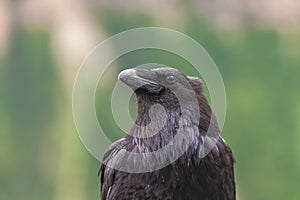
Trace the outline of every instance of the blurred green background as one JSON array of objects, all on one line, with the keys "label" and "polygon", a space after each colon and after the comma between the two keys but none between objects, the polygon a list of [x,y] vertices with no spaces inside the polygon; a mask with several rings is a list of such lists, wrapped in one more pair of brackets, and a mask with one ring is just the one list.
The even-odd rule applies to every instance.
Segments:
[{"label": "blurred green background", "polygon": [[[227,117],[222,135],[232,147],[236,158],[236,179],[238,191],[238,200],[298,200],[300,196],[300,75],[300,3],[294,0],[264,1],[229,0],[223,1],[147,1],[107,1],[99,2],[92,0],[85,1],[81,0],[46,0],[40,1],[32,0],[16,1],[2,0],[0,4],[0,194],[0,200],[33,199],[69,200],[99,199],[99,183],[97,173],[100,163],[89,154],[81,143],[76,131],[72,116],[71,99],[73,82],[79,66],[92,47],[113,34],[136,27],[157,26],[178,30],[197,40],[209,53],[216,63],[223,77],[228,98]],[[100,83],[96,106],[99,120],[113,141],[123,135],[113,120],[110,109],[110,94],[118,72],[125,66],[150,62],[161,62],[165,60],[184,71],[188,72],[184,61],[175,56],[153,51],[139,52],[122,57],[106,72]]]}]

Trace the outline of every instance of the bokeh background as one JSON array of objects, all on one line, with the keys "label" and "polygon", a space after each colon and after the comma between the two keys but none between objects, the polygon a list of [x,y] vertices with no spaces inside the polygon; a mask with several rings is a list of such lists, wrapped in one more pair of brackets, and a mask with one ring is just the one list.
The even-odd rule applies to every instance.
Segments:
[{"label": "bokeh background", "polygon": [[[174,29],[185,33],[199,42],[207,50],[218,66],[225,83],[228,101],[227,119],[222,135],[232,147],[236,158],[236,178],[239,200],[298,200],[300,196],[300,38],[300,2],[296,0],[229,0],[197,1],[179,0],[147,1],[119,0],[107,1],[85,0],[24,0],[20,1],[0,0],[0,200],[39,200],[76,200],[99,199],[99,183],[97,172],[100,163],[90,155],[81,143],[76,131],[72,116],[71,102],[72,88],[76,72],[89,51],[97,44],[112,35],[131,28],[149,26],[156,26]],[[98,117],[111,139],[115,140],[124,134],[118,128],[112,118],[110,108],[110,94],[118,72],[125,66],[132,66],[146,62],[161,62],[167,60],[176,67],[186,71],[185,63],[174,56],[152,51],[131,54],[119,59],[115,64],[106,71],[106,75],[101,79],[96,99]]]}]

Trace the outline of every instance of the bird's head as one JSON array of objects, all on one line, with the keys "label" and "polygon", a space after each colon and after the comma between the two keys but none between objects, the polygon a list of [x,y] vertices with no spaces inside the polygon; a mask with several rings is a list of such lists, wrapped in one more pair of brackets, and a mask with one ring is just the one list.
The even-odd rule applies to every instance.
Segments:
[{"label": "bird's head", "polygon": [[133,68],[124,70],[119,74],[118,79],[125,83],[127,85],[134,90],[138,98],[143,98],[143,100],[148,100],[154,103],[159,103],[166,106],[172,102],[173,106],[176,100],[178,104],[178,98],[181,98],[184,102],[194,101],[196,100],[191,97],[202,93],[202,83],[198,78],[192,77],[187,76],[176,69],[167,67],[165,68],[158,68],[149,70],[143,69],[137,69]]}]

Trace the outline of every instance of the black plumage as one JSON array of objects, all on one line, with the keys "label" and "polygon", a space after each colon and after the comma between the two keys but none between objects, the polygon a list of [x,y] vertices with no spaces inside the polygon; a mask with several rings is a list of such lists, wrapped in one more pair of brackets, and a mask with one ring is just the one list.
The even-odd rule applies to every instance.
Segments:
[{"label": "black plumage", "polygon": [[[234,164],[234,160],[231,149],[220,136],[217,122],[202,92],[202,84],[198,79],[187,76],[175,69],[171,68],[160,68],[151,70],[137,69],[131,69],[120,72],[119,79],[132,88],[135,92],[137,98],[138,110],[138,115],[136,121],[137,126],[133,126],[129,133],[121,139],[115,142],[106,152],[103,159],[103,163],[99,171],[101,179],[101,194],[102,200],[144,200],[148,199],[163,200],[235,200]],[[184,112],[188,113],[184,116],[183,140],[193,134],[191,143],[185,151],[173,162],[159,169],[141,173],[128,172],[125,166],[122,171],[122,165],[144,168],[151,164],[142,158],[137,159],[133,159],[134,164],[130,165],[129,158],[125,156],[124,151],[142,154],[140,153],[154,152],[171,143],[178,132],[183,114],[182,105],[182,101],[176,94],[180,93],[187,105]],[[150,117],[149,110],[154,104],[159,104],[164,107],[166,120],[161,119],[161,115],[155,113]],[[157,133],[145,128],[150,122],[162,127]],[[166,153],[160,153],[156,159],[160,161],[160,157],[166,160],[170,154]],[[177,149],[184,148],[181,144],[173,147]],[[196,94],[196,98],[189,97],[190,94]],[[200,116],[195,112],[200,110]],[[211,150],[205,154],[205,149]],[[140,137],[141,135],[147,136],[149,137]]]}]

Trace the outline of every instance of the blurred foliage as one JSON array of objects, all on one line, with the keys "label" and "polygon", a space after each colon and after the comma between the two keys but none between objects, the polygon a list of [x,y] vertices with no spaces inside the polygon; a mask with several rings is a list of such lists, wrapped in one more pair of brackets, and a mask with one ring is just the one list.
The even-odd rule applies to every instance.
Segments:
[{"label": "blurred foliage", "polygon": [[51,150],[45,148],[51,137],[50,133],[54,118],[58,114],[56,108],[56,99],[60,96],[58,92],[62,90],[54,64],[49,49],[49,35],[44,31],[30,31],[20,30],[14,37],[11,49],[5,61],[5,68],[1,68],[1,82],[3,82],[1,93],[1,104],[3,112],[1,116],[1,121],[7,123],[2,126],[0,146],[5,149],[1,149],[1,179],[0,183],[1,193],[4,199],[51,199],[53,184],[46,179],[48,175],[41,165],[45,158]]},{"label": "blurred foliage", "polygon": [[[300,116],[299,73],[300,54],[291,51],[300,47],[298,43],[286,43],[289,39],[289,33],[282,33],[273,29],[253,26],[240,29],[224,29],[213,26],[209,22],[187,14],[183,31],[204,46],[216,63],[223,77],[226,88],[228,102],[227,119],[222,135],[232,147],[236,158],[236,177],[240,199],[257,200],[280,200],[285,199],[296,200],[300,195],[299,185],[300,181],[300,150],[299,146]],[[56,170],[59,161],[55,156],[58,146],[55,142],[66,133],[54,134],[56,130],[67,130],[58,126],[54,131],[53,126],[61,116],[72,116],[64,114],[67,109],[59,109],[68,102],[65,98],[63,85],[49,49],[49,36],[47,32],[41,31],[29,31],[19,30],[14,36],[14,41],[8,56],[1,60],[0,77],[0,123],[1,127],[0,154],[1,167],[0,178],[0,199],[54,199]],[[124,134],[115,124],[110,109],[110,100],[112,89],[116,81],[116,72],[107,70],[99,85],[96,100],[97,115],[102,126],[110,139],[115,140]],[[151,49],[132,52],[121,57],[111,65],[118,66],[118,72],[125,67],[134,66],[149,62],[162,63],[176,67],[191,75],[198,75],[189,68],[189,63],[173,54]],[[149,16],[142,13],[123,14],[115,10],[102,12],[98,14],[99,22],[109,36],[134,27],[155,26],[156,22]],[[86,164],[84,180],[71,180],[85,183],[82,189],[86,199],[95,199],[98,194],[98,181],[96,174],[98,163],[87,153],[80,157]],[[293,37],[300,38],[300,32],[293,31]],[[115,78],[111,80],[105,76]],[[75,133],[71,137],[77,137]]]}]

